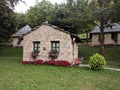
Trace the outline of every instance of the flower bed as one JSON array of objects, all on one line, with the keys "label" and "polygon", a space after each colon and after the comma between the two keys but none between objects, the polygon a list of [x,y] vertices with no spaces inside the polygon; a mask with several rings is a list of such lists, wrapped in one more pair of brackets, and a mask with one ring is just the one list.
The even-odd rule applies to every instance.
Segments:
[{"label": "flower bed", "polygon": [[53,60],[48,60],[50,61],[45,61],[44,64],[53,65],[55,65],[55,61]]},{"label": "flower bed", "polygon": [[57,61],[53,60],[49,60],[49,61],[44,62],[49,65],[62,66],[70,66],[71,64],[71,63],[65,60],[55,60]]},{"label": "flower bed", "polygon": [[22,64],[43,64],[43,60],[35,60],[33,61],[22,61]]},{"label": "flower bed", "polygon": [[59,66],[70,66],[72,64],[66,60],[58,60],[54,61],[56,60],[51,60],[43,62],[43,60],[35,60],[33,61],[22,61],[22,64],[45,64]]}]

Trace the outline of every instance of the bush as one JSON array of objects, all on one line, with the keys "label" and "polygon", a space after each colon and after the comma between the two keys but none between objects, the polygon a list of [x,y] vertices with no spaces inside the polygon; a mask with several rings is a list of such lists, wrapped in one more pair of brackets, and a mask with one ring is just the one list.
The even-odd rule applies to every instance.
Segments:
[{"label": "bush", "polygon": [[106,67],[106,61],[104,57],[97,53],[95,54],[94,55],[90,57],[89,63],[90,69],[95,70],[99,70],[104,68],[105,65]]}]

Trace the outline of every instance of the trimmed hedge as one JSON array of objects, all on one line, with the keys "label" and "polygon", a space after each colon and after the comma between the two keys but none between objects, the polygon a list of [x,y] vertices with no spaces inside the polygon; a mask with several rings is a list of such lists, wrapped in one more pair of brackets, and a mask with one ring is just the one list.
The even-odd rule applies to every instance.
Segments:
[{"label": "trimmed hedge", "polygon": [[94,55],[90,57],[89,63],[90,69],[94,70],[98,70],[102,69],[106,66],[106,62],[105,58],[101,55],[97,53],[95,54]]}]

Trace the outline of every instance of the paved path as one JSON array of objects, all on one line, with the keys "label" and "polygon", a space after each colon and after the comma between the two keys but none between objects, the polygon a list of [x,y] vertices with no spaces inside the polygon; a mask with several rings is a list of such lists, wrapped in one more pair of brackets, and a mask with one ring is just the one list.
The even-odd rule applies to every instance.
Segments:
[{"label": "paved path", "polygon": [[111,68],[105,67],[105,69],[113,70],[118,71],[120,71],[120,69]]},{"label": "paved path", "polygon": [[[105,67],[105,69],[117,71],[120,71],[120,69],[112,68]],[[89,65],[83,64],[78,65],[81,67],[89,67]]]}]

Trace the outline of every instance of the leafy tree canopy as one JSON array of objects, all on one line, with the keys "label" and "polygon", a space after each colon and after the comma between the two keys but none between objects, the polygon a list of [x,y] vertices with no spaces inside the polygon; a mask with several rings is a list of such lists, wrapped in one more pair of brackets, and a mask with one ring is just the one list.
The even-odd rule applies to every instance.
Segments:
[{"label": "leafy tree canopy", "polygon": [[19,1],[17,0],[0,0],[0,43],[3,42],[9,41],[7,40],[11,37],[9,36],[14,33],[16,28],[16,26],[15,13],[13,12],[11,7],[12,7]]},{"label": "leafy tree canopy", "polygon": [[27,11],[26,16],[25,18],[28,23],[29,21],[29,24],[33,27],[37,25],[39,25],[46,21],[46,20],[50,22],[51,22],[52,13],[54,9],[54,5],[49,2],[49,1],[44,0],[40,2],[37,2],[35,6],[30,8],[31,9]]}]

